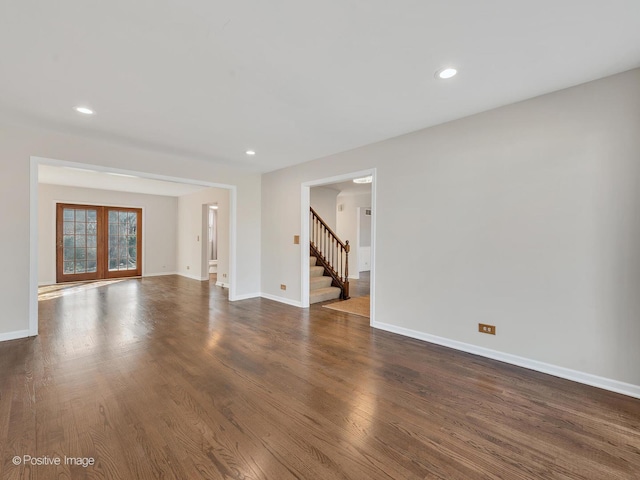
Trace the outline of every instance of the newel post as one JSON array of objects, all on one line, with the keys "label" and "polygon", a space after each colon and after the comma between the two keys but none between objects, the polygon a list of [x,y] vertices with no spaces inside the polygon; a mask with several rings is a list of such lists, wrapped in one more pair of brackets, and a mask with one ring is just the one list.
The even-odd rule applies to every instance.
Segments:
[{"label": "newel post", "polygon": [[343,296],[344,299],[349,299],[349,259],[350,245],[348,239],[345,242],[345,270],[344,275],[345,275],[344,279]]},{"label": "newel post", "polygon": [[345,276],[344,280],[348,282],[349,270],[348,264],[350,248],[349,242],[347,239],[345,242],[345,273],[344,271]]}]

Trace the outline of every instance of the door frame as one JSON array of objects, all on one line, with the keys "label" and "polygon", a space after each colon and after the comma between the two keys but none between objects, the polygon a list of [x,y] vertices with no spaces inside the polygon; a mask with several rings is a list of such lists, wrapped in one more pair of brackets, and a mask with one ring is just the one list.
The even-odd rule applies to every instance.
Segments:
[{"label": "door frame", "polygon": [[[99,204],[56,201],[54,205],[54,224],[56,244],[55,249],[55,270],[56,283],[92,280],[105,280],[119,278],[141,277],[143,273],[143,268],[145,257],[144,250],[144,211],[143,207],[122,206]],[[98,211],[98,219],[97,223],[100,228],[97,237],[97,268],[95,274],[86,273],[82,274],[76,274],[77,280],[65,280],[61,263],[62,259],[62,253],[61,246],[63,234],[61,229],[59,214],[67,207],[73,208],[78,207],[89,209],[94,208]],[[138,214],[137,221],[137,237],[136,241],[137,257],[136,270],[119,270],[111,271],[108,266],[109,260],[106,254],[109,247],[109,227],[108,214],[110,210],[123,211],[134,211]]]},{"label": "door frame", "polygon": [[[104,270],[103,254],[104,246],[104,232],[97,228],[104,219],[104,212],[102,206],[76,204],[64,202],[55,202],[54,207],[55,211],[54,215],[55,243],[55,275],[56,283],[66,282],[104,279]],[[82,274],[74,274],[75,280],[64,280],[64,275],[63,238],[65,234],[63,230],[64,219],[62,217],[64,210],[68,208],[75,210],[76,208],[82,210],[95,209],[96,213],[96,223],[97,227],[96,236],[96,271]]]},{"label": "door frame", "polygon": [[[46,165],[94,170],[98,172],[131,175],[143,178],[216,188],[221,188],[229,190],[229,274],[230,278],[229,293],[229,301],[235,301],[241,299],[237,297],[236,272],[237,220],[237,189],[236,185],[225,184],[172,176],[155,174],[109,167],[102,165],[67,161],[35,156],[30,156],[30,207],[29,220],[30,224],[29,287],[29,336],[36,336],[38,332],[38,268],[39,264],[38,253],[38,209],[39,205],[38,192],[38,165]],[[145,276],[143,255],[142,276]]]},{"label": "door frame", "polygon": [[376,201],[377,169],[375,168],[368,169],[330,177],[303,182],[301,184],[301,237],[300,241],[301,247],[301,299],[300,303],[302,308],[309,308],[309,234],[310,189],[314,187],[338,183],[361,177],[368,176],[372,176],[371,191],[371,203],[372,215],[371,238],[371,260],[370,283],[370,325],[373,325],[375,321],[375,294],[376,276],[375,272],[376,258],[376,216],[377,212]]},{"label": "door frame", "polygon": [[[142,238],[141,252],[145,252],[146,243],[146,207],[134,204],[108,205],[101,203],[83,201],[79,204],[78,200],[61,197],[62,198],[54,198],[51,207],[51,214],[52,218],[56,218],[58,204],[80,205],[84,205],[90,207],[103,207],[128,208],[141,210],[142,214]],[[57,267],[54,261],[53,268],[47,274],[47,280],[43,283],[38,283],[38,286],[47,285],[57,283]],[[142,255],[141,270],[141,276],[145,276],[146,268],[146,255]],[[51,238],[56,238],[57,232],[56,222],[54,220],[51,227]],[[50,255],[55,259],[56,251],[56,245],[52,244]]]}]

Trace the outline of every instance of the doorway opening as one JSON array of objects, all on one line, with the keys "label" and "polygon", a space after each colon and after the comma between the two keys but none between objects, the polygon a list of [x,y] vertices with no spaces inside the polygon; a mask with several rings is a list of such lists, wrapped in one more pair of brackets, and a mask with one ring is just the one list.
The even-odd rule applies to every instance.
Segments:
[{"label": "doorway opening", "polygon": [[218,261],[218,205],[207,205],[207,243],[205,259],[206,257],[206,267],[208,270],[209,278],[213,283],[217,283]]},{"label": "doorway opening", "polygon": [[141,264],[142,248],[142,208],[132,208],[69,204],[57,203],[56,208],[56,283],[140,276],[142,272]]},{"label": "doorway opening", "polygon": [[[365,296],[369,293],[369,322],[373,324],[375,317],[375,256],[376,194],[376,169],[371,169],[302,183],[301,188],[301,303],[303,307],[310,307],[310,275],[311,269],[309,253],[310,237],[310,229],[309,213],[312,206],[312,201],[318,205],[322,204],[322,197],[326,199],[332,197],[332,201],[326,203],[328,210],[327,217],[336,219],[336,231],[343,234],[346,240],[350,240],[351,250],[349,256],[349,283],[356,287],[353,293],[357,296]],[[358,207],[364,214],[368,213],[369,229],[369,245],[364,248],[368,262],[363,262],[360,258],[363,254],[359,253],[360,240],[358,230],[362,230],[358,217]],[[367,194],[358,199],[362,204],[358,204],[354,199],[344,197],[340,195],[354,180],[367,178]],[[350,216],[341,219],[341,214]],[[318,187],[326,192],[317,194],[322,191]],[[334,190],[332,193],[325,190]],[[363,263],[369,264],[363,267]]]},{"label": "doorway opening", "polygon": [[[371,224],[372,210],[371,206],[366,207],[360,206],[355,207],[355,216],[357,255],[354,262],[354,278],[350,289],[352,297],[358,297],[370,295],[371,248]],[[366,203],[366,195],[361,195],[356,198],[362,203]],[[346,223],[354,220],[347,218]],[[371,198],[369,194],[369,205],[371,202]],[[356,202],[350,202],[357,204],[357,199]]]},{"label": "doorway opening", "polygon": [[[30,160],[30,247],[29,270],[29,325],[28,336],[38,335],[38,285],[55,285],[56,271],[56,242],[50,241],[43,246],[40,236],[55,238],[56,234],[55,221],[55,203],[73,204],[76,199],[55,197],[46,199],[45,204],[40,201],[39,168],[54,168],[59,170],[64,182],[46,182],[50,184],[73,186],[66,180],[77,175],[95,175],[97,185],[83,187],[90,193],[92,188],[104,191],[105,186],[99,182],[107,177],[120,180],[123,184],[140,180],[153,181],[164,184],[167,188],[180,190],[191,187],[225,190],[227,200],[225,204],[227,223],[225,243],[227,255],[225,263],[230,301],[234,301],[239,299],[236,293],[236,262],[237,186],[197,180],[113,168],[100,165],[64,161],[33,156]],[[132,255],[127,247],[122,253],[112,257],[118,270],[127,272],[139,269],[141,276],[175,274],[187,276],[182,273],[164,269],[162,259],[155,255],[157,267],[152,270],[149,264],[151,255],[142,255],[145,245]],[[146,217],[138,214],[136,220],[142,218],[142,224],[135,227],[135,242],[139,237],[138,233],[148,232],[147,239],[152,239],[147,210],[142,210]],[[76,270],[76,254],[74,237],[74,273],[81,274],[84,265],[85,273],[89,264],[85,261],[83,266],[80,261]],[[133,242],[133,230],[127,231],[125,226],[124,243]],[[191,257],[181,264],[193,266],[196,259]],[[93,200],[81,201],[77,204],[91,206]],[[89,255],[87,251],[79,253],[78,260],[83,261],[82,255]],[[196,235],[187,234],[192,244],[196,239]],[[48,219],[43,226],[40,222],[42,218]],[[224,240],[218,234],[218,244]],[[109,271],[109,261],[103,269]],[[176,265],[183,259],[175,258]],[[154,235],[162,241],[163,235]],[[134,192],[137,190],[121,190],[125,192]],[[143,205],[128,205],[132,207],[139,207]],[[63,259],[64,257],[64,236],[63,238]],[[137,193],[152,193],[139,191]]]}]

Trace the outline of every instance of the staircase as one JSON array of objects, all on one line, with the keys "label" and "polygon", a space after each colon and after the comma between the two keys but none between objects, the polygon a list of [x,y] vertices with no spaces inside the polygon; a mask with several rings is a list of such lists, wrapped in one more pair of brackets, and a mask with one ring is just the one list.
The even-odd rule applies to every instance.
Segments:
[{"label": "staircase", "polygon": [[310,304],[341,298],[345,300],[349,298],[348,263],[348,256],[350,248],[348,240],[343,243],[311,207],[310,212],[310,255],[309,260],[310,264]]},{"label": "staircase", "polygon": [[332,286],[333,280],[331,276],[325,274],[325,268],[321,265],[317,265],[317,256],[310,256],[310,287],[309,302],[312,304],[340,298],[342,292],[341,288]]}]

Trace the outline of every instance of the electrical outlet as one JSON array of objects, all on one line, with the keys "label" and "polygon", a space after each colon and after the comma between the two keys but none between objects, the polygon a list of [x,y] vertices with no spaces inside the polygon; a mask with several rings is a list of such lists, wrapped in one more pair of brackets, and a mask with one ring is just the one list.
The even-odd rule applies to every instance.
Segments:
[{"label": "electrical outlet", "polygon": [[496,335],[496,327],[492,325],[484,324],[479,323],[479,332],[487,334]]},{"label": "electrical outlet", "polygon": [[293,243],[296,244],[300,244],[300,236],[298,235],[294,235],[294,239]]},{"label": "electrical outlet", "polygon": [[285,284],[281,284],[280,286],[281,290],[286,290],[286,288],[287,288]]},{"label": "electrical outlet", "polygon": [[222,275],[223,278],[226,278],[227,276],[226,272],[225,274],[224,272]]}]

